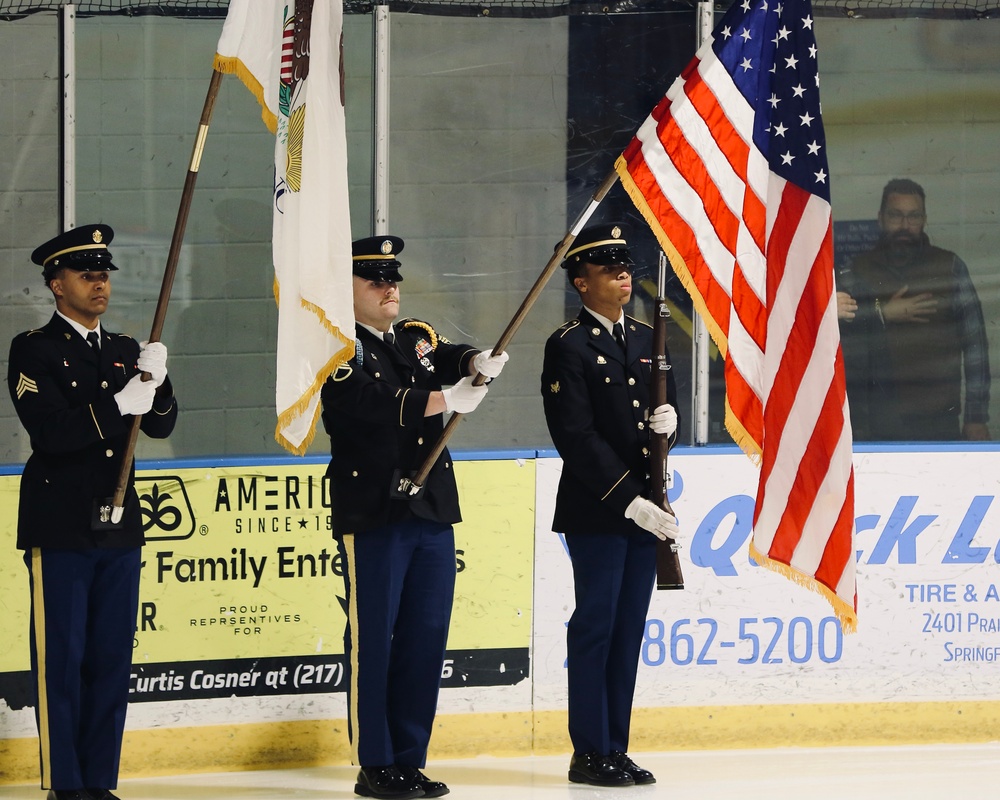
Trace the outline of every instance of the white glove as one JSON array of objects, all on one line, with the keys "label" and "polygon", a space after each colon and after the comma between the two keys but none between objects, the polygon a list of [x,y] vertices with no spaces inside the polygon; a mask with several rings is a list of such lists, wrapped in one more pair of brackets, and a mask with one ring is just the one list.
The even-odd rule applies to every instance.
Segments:
[{"label": "white glove", "polygon": [[115,400],[122,416],[139,416],[148,412],[152,407],[156,387],[153,380],[143,382],[141,374],[137,374],[131,378],[124,388],[114,395]]},{"label": "white glove", "polygon": [[648,420],[650,429],[657,434],[671,436],[677,429],[677,415],[675,410],[670,404],[663,404],[654,409]]},{"label": "white glove", "polygon": [[653,534],[660,540],[677,539],[679,534],[679,529],[675,517],[660,508],[650,501],[637,495],[631,502],[625,511],[625,517],[634,521],[637,525]]},{"label": "white glove", "polygon": [[149,373],[156,388],[162,385],[167,375],[166,363],[167,357],[167,348],[160,342],[141,342],[140,347],[140,352],[137,362],[137,367],[143,372]]},{"label": "white glove", "polygon": [[491,355],[487,350],[479,353],[474,357],[473,364],[474,369],[485,377],[491,379],[495,378],[500,375],[503,368],[509,357],[508,353],[503,352],[495,356]]},{"label": "white glove", "polygon": [[466,377],[451,387],[442,391],[445,403],[446,411],[467,414],[475,410],[487,393],[487,385],[473,386],[473,377]]}]

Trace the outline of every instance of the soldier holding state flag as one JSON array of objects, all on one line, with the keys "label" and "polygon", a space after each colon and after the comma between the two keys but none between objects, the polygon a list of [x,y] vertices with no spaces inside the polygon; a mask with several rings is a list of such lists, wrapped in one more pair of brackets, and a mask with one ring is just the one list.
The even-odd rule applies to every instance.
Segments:
[{"label": "soldier holding state flag", "polygon": [[30,437],[32,451],[21,478],[16,540],[30,575],[31,605],[30,653],[39,737],[42,788],[49,788],[48,800],[114,800],[128,698],[132,652],[137,615],[143,523],[131,472],[121,524],[108,524],[109,502],[117,483],[133,417],[142,415],[141,430],[152,438],[166,438],[174,428],[178,408],[166,370],[167,349],[160,342],[142,343],[103,328],[99,320],[109,305],[112,272],[117,270],[108,247],[114,235],[110,226],[97,224],[71,229],[38,247],[31,255],[55,299],[56,311],[44,327],[17,335],[10,346],[8,386],[19,419]]}]

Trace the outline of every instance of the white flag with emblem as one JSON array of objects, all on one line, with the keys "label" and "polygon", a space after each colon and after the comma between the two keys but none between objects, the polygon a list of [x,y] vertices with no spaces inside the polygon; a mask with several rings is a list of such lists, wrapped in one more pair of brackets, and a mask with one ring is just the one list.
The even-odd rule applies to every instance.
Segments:
[{"label": "white flag with emblem", "polygon": [[346,136],[341,56],[343,4],[329,0],[232,0],[215,58],[215,69],[238,75],[262,105],[262,119],[276,135],[272,246],[278,319],[276,386],[277,441],[293,453],[304,454],[312,440],[320,410],[320,392],[324,381],[355,352]]}]

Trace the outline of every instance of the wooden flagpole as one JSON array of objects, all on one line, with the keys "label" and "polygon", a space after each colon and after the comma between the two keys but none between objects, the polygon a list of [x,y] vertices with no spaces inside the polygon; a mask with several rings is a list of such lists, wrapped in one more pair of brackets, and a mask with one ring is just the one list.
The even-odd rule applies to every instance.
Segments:
[{"label": "wooden flagpole", "polygon": [[[598,206],[618,180],[618,173],[613,169],[596,190],[587,206],[569,229],[501,335],[492,351],[492,355],[498,355],[505,350],[556,269],[564,258],[576,237],[589,220]],[[396,490],[399,495],[412,496],[419,494],[429,473],[440,456],[463,415],[455,411],[449,420],[430,453],[413,477],[401,477]],[[478,386],[486,382],[486,377],[477,373],[472,384]]]},{"label": "wooden flagpole", "polygon": [[[202,111],[176,219],[158,300],[148,341],[155,342],[160,340],[185,230],[209,126],[223,75],[220,71],[214,69]],[[111,522],[116,525],[121,521],[124,511],[124,500],[128,485],[142,416],[134,416],[125,452],[123,456],[117,486],[112,502]],[[151,376],[147,373],[142,373],[142,381],[148,381]]]}]

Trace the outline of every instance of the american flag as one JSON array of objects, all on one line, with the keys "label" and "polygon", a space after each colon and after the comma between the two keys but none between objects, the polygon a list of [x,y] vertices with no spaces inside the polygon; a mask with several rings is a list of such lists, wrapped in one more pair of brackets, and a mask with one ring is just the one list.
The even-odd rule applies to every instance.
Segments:
[{"label": "american flag", "polygon": [[817,51],[809,0],[743,0],[732,7],[642,126],[615,165],[621,180],[656,235],[726,359],[726,425],[736,442],[761,465],[750,554],[756,561],[822,593],[830,601],[845,630],[856,630],[856,583],[853,538],[854,504],[852,441],[837,318],[833,271],[829,174],[820,109]]}]

